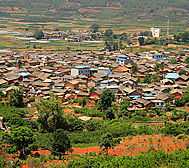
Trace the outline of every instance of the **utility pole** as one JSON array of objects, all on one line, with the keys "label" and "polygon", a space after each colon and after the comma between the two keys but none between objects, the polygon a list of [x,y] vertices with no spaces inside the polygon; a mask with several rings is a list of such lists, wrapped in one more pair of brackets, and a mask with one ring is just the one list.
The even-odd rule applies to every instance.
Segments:
[{"label": "utility pole", "polygon": [[167,27],[167,37],[169,37],[169,20],[168,18]]}]

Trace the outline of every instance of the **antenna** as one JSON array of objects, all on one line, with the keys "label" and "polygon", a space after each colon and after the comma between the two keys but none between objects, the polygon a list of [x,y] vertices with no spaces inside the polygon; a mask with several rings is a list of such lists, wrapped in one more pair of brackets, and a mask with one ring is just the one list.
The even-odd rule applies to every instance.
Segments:
[{"label": "antenna", "polygon": [[167,27],[167,37],[169,37],[169,20],[168,18]]}]

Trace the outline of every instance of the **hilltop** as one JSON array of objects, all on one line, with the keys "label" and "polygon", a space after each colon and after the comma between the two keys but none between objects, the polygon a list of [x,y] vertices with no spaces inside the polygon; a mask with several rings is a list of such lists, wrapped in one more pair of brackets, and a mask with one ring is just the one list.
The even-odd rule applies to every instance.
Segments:
[{"label": "hilltop", "polygon": [[187,18],[189,14],[189,8],[187,0],[175,1],[177,0],[165,0],[167,1],[161,0],[158,1],[154,0],[117,0],[106,0],[102,1],[98,0],[43,0],[39,1],[35,0],[16,0],[12,1],[8,0],[2,0],[0,3],[0,16],[13,17],[18,17],[22,19],[32,17],[32,20],[39,20],[43,17],[46,17],[46,21],[50,21],[57,20],[64,18],[64,19],[83,18],[109,19],[116,18],[120,20],[131,19],[140,21],[163,20],[167,20],[167,17],[171,17],[173,21],[183,21],[188,22]]}]

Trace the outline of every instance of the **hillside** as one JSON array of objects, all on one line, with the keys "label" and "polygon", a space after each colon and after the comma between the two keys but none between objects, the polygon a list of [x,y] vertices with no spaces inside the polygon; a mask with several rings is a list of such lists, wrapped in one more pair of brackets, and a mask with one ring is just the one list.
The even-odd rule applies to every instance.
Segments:
[{"label": "hillside", "polygon": [[189,9],[188,0],[182,0],[178,1],[174,0],[158,0],[160,1],[152,0],[102,0],[104,1],[96,0],[40,0],[42,1],[34,0],[0,0],[0,12],[1,10],[0,16],[6,16],[19,17],[23,18],[23,16],[28,17],[36,15],[42,14],[43,17],[47,17],[51,20],[50,18],[59,19],[62,17],[66,18],[75,17],[82,17],[104,19],[119,18],[124,19],[122,18],[133,19],[158,19],[163,20],[168,17],[172,17],[173,21],[184,20],[183,18],[187,18],[189,14]]}]

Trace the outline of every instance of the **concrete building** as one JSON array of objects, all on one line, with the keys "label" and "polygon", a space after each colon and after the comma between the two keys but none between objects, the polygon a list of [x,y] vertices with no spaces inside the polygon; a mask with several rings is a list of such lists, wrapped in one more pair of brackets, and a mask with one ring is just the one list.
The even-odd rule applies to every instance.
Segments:
[{"label": "concrete building", "polygon": [[103,74],[107,75],[109,71],[109,68],[101,67],[98,68],[98,73],[105,73]]},{"label": "concrete building", "polygon": [[161,31],[161,29],[152,27],[151,29],[150,27],[150,32],[152,32],[152,36],[155,37],[160,37]]},{"label": "concrete building", "polygon": [[159,53],[156,51],[152,52],[146,52],[146,57],[149,59],[163,59],[163,54],[161,53]]},{"label": "concrete building", "polygon": [[71,76],[83,75],[87,76],[87,77],[91,75],[90,70],[90,66],[85,66],[87,65],[83,66],[77,66],[71,67]]},{"label": "concrete building", "polygon": [[126,56],[122,56],[120,57],[119,57],[118,61],[119,59],[119,65],[125,65],[127,58]]}]

